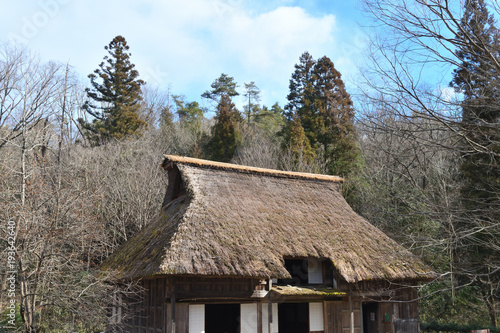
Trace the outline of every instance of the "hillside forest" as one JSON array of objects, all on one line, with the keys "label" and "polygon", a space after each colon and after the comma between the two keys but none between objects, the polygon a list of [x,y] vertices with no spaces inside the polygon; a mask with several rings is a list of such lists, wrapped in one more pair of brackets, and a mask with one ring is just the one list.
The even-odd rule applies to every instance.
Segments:
[{"label": "hillside forest", "polygon": [[[26,48],[6,43],[0,45],[0,274],[0,323],[21,332],[103,332],[117,293],[141,293],[136,285],[113,284],[97,271],[101,262],[158,215],[167,184],[166,173],[159,167],[164,153],[267,168],[337,175],[344,177],[343,194],[354,210],[425,261],[440,277],[419,287],[421,329],[441,331],[466,331],[473,327],[500,327],[500,32],[495,18],[500,12],[497,1],[469,0],[453,3],[441,0],[364,0],[364,11],[374,18],[373,36],[357,88],[349,93],[341,75],[330,58],[304,51],[290,70],[289,92],[285,104],[262,105],[258,82],[239,82],[224,72],[195,101],[143,81],[133,62],[129,46],[124,36],[116,36],[104,47],[102,63],[83,81],[71,66],[41,59]],[[442,75],[444,71],[451,79],[444,82]]]}]

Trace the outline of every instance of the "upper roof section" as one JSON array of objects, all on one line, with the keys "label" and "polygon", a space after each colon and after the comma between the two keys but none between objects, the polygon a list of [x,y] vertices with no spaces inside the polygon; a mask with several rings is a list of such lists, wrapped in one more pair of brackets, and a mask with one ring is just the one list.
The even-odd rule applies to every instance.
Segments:
[{"label": "upper roof section", "polygon": [[179,163],[204,168],[208,168],[245,173],[252,173],[276,177],[291,178],[302,179],[321,180],[335,182],[342,182],[345,180],[341,177],[329,175],[306,173],[299,172],[285,171],[270,169],[247,166],[205,160],[187,157],[184,157],[172,155],[165,155],[165,159],[161,165],[166,169],[171,168],[174,164]]},{"label": "upper roof section", "polygon": [[134,278],[158,275],[190,275],[268,278],[290,278],[284,259],[295,258],[317,258],[331,261],[336,270],[349,283],[371,280],[417,280],[430,278],[430,270],[420,259],[412,254],[352,210],[340,193],[339,184],[343,178],[332,176],[280,171],[235,165],[167,155],[162,165],[169,172],[169,182],[161,214],[157,220],[152,221],[111,256],[102,266],[102,270],[113,271],[118,278]]}]

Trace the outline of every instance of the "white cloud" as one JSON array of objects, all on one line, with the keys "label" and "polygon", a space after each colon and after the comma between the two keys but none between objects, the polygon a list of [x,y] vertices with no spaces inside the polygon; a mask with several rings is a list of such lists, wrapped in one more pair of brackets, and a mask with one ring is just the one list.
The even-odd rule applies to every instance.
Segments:
[{"label": "white cloud", "polygon": [[[277,100],[284,102],[288,89],[288,82],[301,53],[307,50],[316,58],[327,55],[338,65],[352,69],[352,42],[345,39],[353,31],[343,31],[338,27],[336,18],[332,13],[314,16],[303,8],[282,6],[264,10],[270,4],[246,3],[241,0],[187,0],[183,1],[129,0],[86,1],[74,0],[40,0],[37,5],[28,7],[11,2],[12,14],[0,23],[0,31],[20,32],[25,17],[30,19],[48,3],[59,3],[59,8],[29,41],[28,46],[41,54],[45,58],[68,62],[84,77],[96,68],[105,54],[104,46],[117,34],[125,36],[131,48],[132,60],[147,80],[163,85],[172,84],[174,92],[186,94],[190,100],[200,100],[200,94],[210,87],[211,82],[223,72],[235,77],[242,87],[244,82],[255,81],[262,91],[263,102],[269,105]],[[5,39],[5,35],[0,34],[0,39]]]}]

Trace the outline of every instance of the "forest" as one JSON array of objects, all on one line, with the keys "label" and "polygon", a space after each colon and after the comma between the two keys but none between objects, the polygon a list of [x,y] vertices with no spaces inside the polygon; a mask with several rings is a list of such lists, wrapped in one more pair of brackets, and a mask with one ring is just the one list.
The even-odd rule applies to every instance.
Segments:
[{"label": "forest", "polygon": [[[99,273],[99,264],[122,244],[158,215],[168,180],[160,165],[164,153],[267,168],[344,176],[343,194],[354,210],[424,260],[439,275],[437,279],[419,286],[421,330],[463,332],[486,327],[498,332],[500,325],[500,72],[500,31],[495,18],[500,12],[497,1],[465,0],[459,6],[443,0],[364,0],[365,12],[374,18],[373,36],[357,90],[349,93],[339,71],[327,56],[302,53],[291,71],[286,105],[261,105],[258,82],[238,83],[229,74],[221,73],[196,102],[141,80],[125,37],[116,35],[104,49],[104,59],[84,82],[70,66],[40,59],[26,48],[6,43],[0,45],[0,305],[0,324],[10,332],[103,332],[115,292],[139,292],[134,285],[112,284]],[[448,83],[440,75],[444,68],[451,75]],[[236,109],[235,99],[244,100],[242,110]],[[211,107],[201,107],[201,98]]]}]

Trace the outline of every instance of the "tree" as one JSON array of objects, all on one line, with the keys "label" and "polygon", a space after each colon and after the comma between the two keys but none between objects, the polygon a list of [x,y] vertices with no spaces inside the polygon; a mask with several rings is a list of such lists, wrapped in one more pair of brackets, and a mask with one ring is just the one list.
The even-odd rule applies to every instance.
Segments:
[{"label": "tree", "polygon": [[[457,56],[462,62],[460,66],[454,70],[451,85],[464,96],[461,105],[462,111],[461,132],[465,140],[484,147],[488,147],[489,151],[478,151],[472,147],[462,152],[461,167],[460,171],[464,181],[462,188],[462,201],[464,205],[466,218],[457,223],[456,228],[463,231],[474,229],[477,223],[486,227],[500,220],[500,203],[498,195],[500,191],[500,159],[494,155],[500,154],[500,113],[499,72],[489,57],[490,53],[498,59],[500,55],[500,31],[496,28],[494,19],[483,0],[470,0],[465,3],[464,14],[460,23],[461,30],[457,30],[457,38],[462,39],[467,36],[474,38],[464,47],[457,49]],[[477,276],[488,276],[472,282],[480,287],[489,310],[492,325],[497,327],[496,304],[495,285],[500,283],[500,272],[491,274],[498,268],[497,257],[500,253],[483,244],[490,244],[500,233],[487,231],[476,233],[473,239],[466,238],[455,255],[458,265]],[[468,274],[465,278],[469,281]]]},{"label": "tree", "polygon": [[267,135],[275,139],[278,137],[277,133],[281,132],[285,124],[286,119],[284,115],[284,110],[280,106],[277,101],[269,110],[266,106],[258,109],[254,115],[255,123],[258,127],[262,128]]},{"label": "tree", "polygon": [[203,124],[205,119],[203,110],[196,101],[190,102],[186,102],[182,96],[174,96],[174,101],[177,107],[177,111],[176,112],[179,118],[179,124],[182,129],[186,130],[188,134],[192,139],[192,146],[190,149],[189,155],[196,157],[201,157],[202,153],[201,150],[202,142],[205,132],[203,128]]},{"label": "tree", "polygon": [[220,77],[215,80],[211,85],[212,89],[204,92],[201,97],[205,98],[210,99],[218,103],[219,103],[223,95],[227,95],[229,97],[234,97],[240,94],[236,91],[237,86],[238,87],[233,77],[231,77],[226,74],[222,73]]},{"label": "tree", "polygon": [[289,146],[285,147],[290,150],[296,163],[299,164],[305,161],[306,164],[311,164],[315,158],[316,155],[310,144],[310,142],[307,136],[301,123],[301,119],[298,115],[294,115],[286,133],[284,142]]},{"label": "tree", "polygon": [[116,36],[105,48],[110,55],[104,57],[104,61],[99,65],[100,69],[96,69],[93,74],[89,75],[92,87],[85,89],[89,100],[83,105],[83,109],[94,118],[91,123],[81,118],[79,122],[85,136],[93,146],[108,142],[111,139],[120,139],[138,133],[139,129],[146,124],[138,115],[141,98],[141,86],[145,82],[137,78],[139,74],[130,61],[129,47],[124,37]]},{"label": "tree", "polygon": [[214,116],[215,124],[212,130],[212,136],[207,144],[207,149],[210,159],[223,162],[228,162],[232,159],[241,139],[240,123],[242,122],[241,116],[239,112],[235,107],[228,94],[222,94],[220,102],[217,107],[215,118]]},{"label": "tree", "polygon": [[356,130],[354,126],[354,112],[352,100],[346,90],[340,74],[335,68],[330,59],[325,56],[318,60],[313,71],[315,80],[314,85],[314,89],[317,95],[314,100],[314,107],[321,121],[316,121],[321,125],[317,127],[318,132],[318,144],[322,145],[329,172],[333,174],[345,175],[349,175],[359,169],[359,152],[356,143],[357,137]]},{"label": "tree", "polygon": [[202,121],[204,117],[203,115],[203,111],[200,107],[198,102],[195,101],[191,102],[186,102],[183,97],[179,96],[174,96],[174,102],[176,103],[177,109],[176,113],[178,114],[180,124],[183,126],[188,127],[191,131],[197,135],[199,135],[201,130]]},{"label": "tree", "polygon": [[250,123],[251,119],[251,117],[255,115],[256,112],[258,112],[260,99],[260,89],[256,86],[254,81],[249,82],[251,83],[244,83],[245,89],[244,97],[246,97],[249,103],[244,106],[244,110],[246,114],[246,119],[247,123]]},{"label": "tree", "polygon": [[144,86],[142,90],[142,97],[140,109],[138,113],[140,118],[145,121],[148,129],[163,129],[173,127],[174,117],[173,112],[172,97],[170,93],[170,87],[165,90],[150,86]]},{"label": "tree", "polygon": [[333,64],[327,56],[315,61],[309,53],[305,52],[301,56],[290,81],[290,92],[287,97],[289,102],[285,107],[290,132],[293,126],[297,127],[297,116],[311,146],[316,152],[324,158],[328,173],[347,176],[358,168],[359,152],[356,146],[356,132],[354,126],[354,111],[350,96],[346,91],[340,73],[335,69]]},{"label": "tree", "polygon": [[[434,152],[446,150],[455,165],[446,170],[446,177],[438,178],[425,177],[427,186],[436,186],[441,183],[447,194],[444,198],[454,198],[439,205],[441,199],[437,193],[427,193],[418,200],[420,207],[426,207],[425,214],[438,224],[440,232],[429,238],[419,239],[416,245],[431,248],[434,253],[446,253],[447,262],[441,262],[438,269],[446,278],[444,283],[451,289],[450,304],[458,308],[457,291],[469,290],[468,298],[480,314],[476,318],[489,316],[491,325],[497,325],[498,310],[488,304],[498,303],[500,262],[494,259],[499,257],[500,221],[498,217],[499,182],[486,190],[485,184],[493,185],[494,174],[498,175],[499,141],[498,118],[493,117],[500,102],[495,93],[499,73],[497,33],[486,10],[491,7],[498,13],[499,7],[493,2],[464,0],[459,3],[439,0],[415,1],[365,0],[366,10],[373,15],[375,25],[372,30],[377,34],[372,41],[369,67],[364,70],[366,99],[362,105],[371,105],[390,113],[398,124],[405,124],[404,129],[385,122],[375,113],[363,115],[367,127],[419,144],[418,154],[412,155],[415,163],[420,160],[423,152],[430,155]],[[454,95],[440,80],[455,69],[452,84],[462,93]],[[468,182],[483,193],[490,193],[486,198],[467,191],[459,190],[467,187]],[[473,185],[465,172],[467,164],[471,166],[479,181]],[[419,190],[419,183],[409,182],[408,190]],[[475,261],[467,254],[480,256]],[[486,294],[481,289],[490,289]],[[452,190],[456,196],[449,196]]]}]

